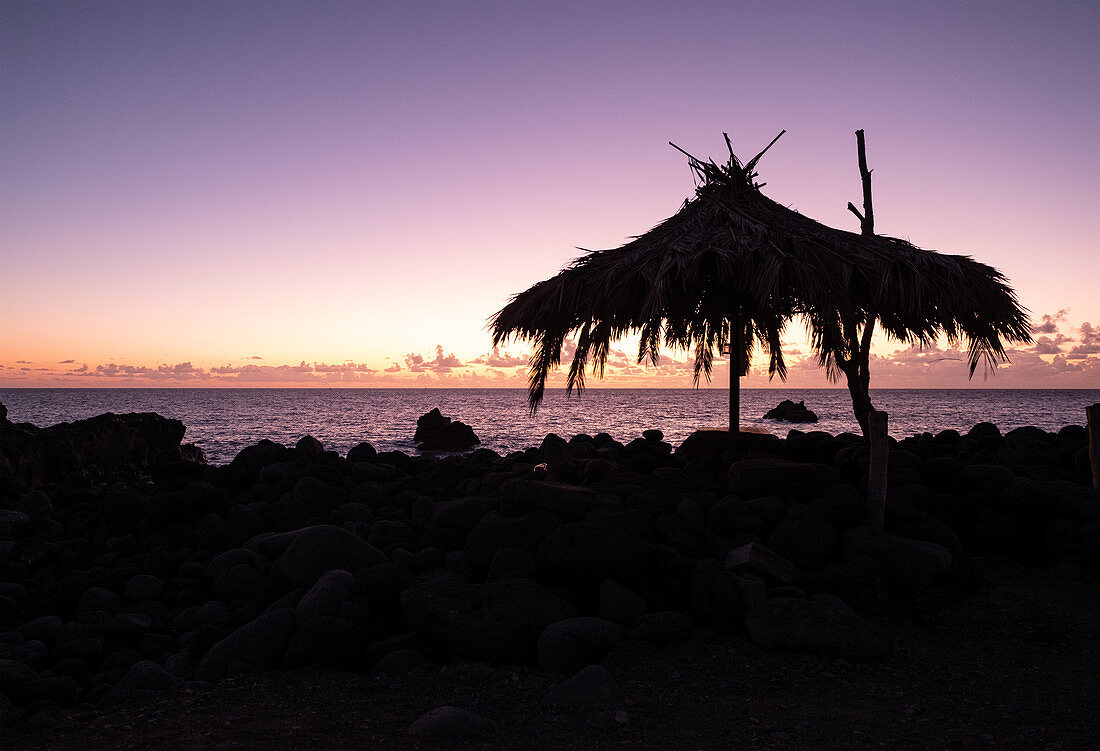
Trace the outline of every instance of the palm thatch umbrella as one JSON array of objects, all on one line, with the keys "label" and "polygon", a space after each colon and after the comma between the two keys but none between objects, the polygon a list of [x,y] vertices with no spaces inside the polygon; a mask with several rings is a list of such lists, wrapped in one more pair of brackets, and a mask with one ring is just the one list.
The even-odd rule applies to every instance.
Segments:
[{"label": "palm thatch umbrella", "polygon": [[857,367],[876,320],[888,335],[904,342],[930,344],[942,333],[952,342],[967,340],[971,375],[983,359],[992,364],[1007,358],[1001,338],[1025,342],[1031,337],[1027,316],[999,271],[966,257],[924,250],[895,238],[851,233],[822,225],[764,196],[755,180],[757,162],[779,137],[744,165],[735,155],[727,135],[728,161],[721,165],[686,154],[697,178],[696,192],[675,215],[618,248],[587,253],[556,275],[517,295],[489,321],[495,345],[514,337],[535,344],[530,364],[529,399],[533,411],[543,398],[547,374],[559,364],[565,338],[576,336],[576,347],[568,375],[567,390],[582,389],[587,364],[601,377],[614,341],[630,334],[640,334],[638,360],[658,364],[661,345],[694,352],[694,379],[710,378],[715,354],[729,347],[731,354],[730,431],[738,431],[738,383],[757,344],[770,354],[769,375],[786,377],[780,336],[792,317],[802,317],[809,327],[815,352],[832,378],[847,373],[857,418],[870,407],[863,370]]}]

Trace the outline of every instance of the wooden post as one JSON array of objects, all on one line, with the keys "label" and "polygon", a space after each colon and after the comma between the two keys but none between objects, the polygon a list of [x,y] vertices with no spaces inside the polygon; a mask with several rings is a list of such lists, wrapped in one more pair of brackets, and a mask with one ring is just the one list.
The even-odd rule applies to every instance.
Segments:
[{"label": "wooden post", "polygon": [[1100,402],[1086,408],[1089,443],[1089,455],[1094,489],[1100,492]]},{"label": "wooden post", "polygon": [[735,434],[740,432],[739,425],[740,392],[739,383],[741,375],[741,370],[743,343],[743,324],[738,310],[730,319],[730,366],[729,433]]},{"label": "wooden post", "polygon": [[882,528],[885,523],[885,512],[887,489],[889,452],[888,433],[888,414],[883,411],[872,411],[868,418],[870,451],[868,485],[868,508],[873,522]]}]

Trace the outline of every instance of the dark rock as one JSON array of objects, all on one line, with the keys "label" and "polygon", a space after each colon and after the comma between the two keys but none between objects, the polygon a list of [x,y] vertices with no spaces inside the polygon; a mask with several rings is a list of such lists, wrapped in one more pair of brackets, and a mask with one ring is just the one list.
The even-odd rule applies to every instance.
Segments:
[{"label": "dark rock", "polygon": [[422,715],[407,728],[408,735],[439,743],[460,739],[470,740],[483,738],[491,733],[494,727],[493,723],[464,709],[452,706],[441,706]]},{"label": "dark rock", "polygon": [[600,584],[598,594],[598,615],[602,619],[616,623],[630,629],[635,623],[638,617],[645,613],[647,606],[645,599],[630,589],[611,579],[605,579]]},{"label": "dark rock", "polygon": [[212,591],[215,597],[227,603],[240,599],[251,601],[257,601],[264,591],[264,584],[259,571],[254,565],[242,563],[234,565],[220,571],[214,578],[212,585]]},{"label": "dark rock", "polygon": [[0,474],[13,476],[30,486],[52,485],[68,478],[82,478],[95,482],[108,482],[140,478],[145,475],[161,455],[173,451],[178,453],[185,429],[182,423],[153,413],[135,413],[120,415],[109,413],[92,418],[41,428],[26,423],[14,424],[6,420],[0,420]]},{"label": "dark rock", "polygon": [[423,450],[460,450],[480,443],[479,439],[469,426],[459,421],[452,421],[450,417],[443,417],[438,408],[433,408],[430,412],[418,418],[416,431],[413,440],[419,444],[419,448]]},{"label": "dark rock", "polygon": [[576,579],[588,579],[597,581],[607,578],[633,578],[653,570],[655,555],[652,545],[614,527],[590,522],[579,522],[560,526],[550,532],[538,548],[538,560],[543,568],[560,576]]},{"label": "dark rock", "polygon": [[746,630],[757,645],[769,651],[788,650],[821,654],[862,662],[879,659],[889,654],[889,644],[868,622],[853,614],[847,613],[818,601],[788,598],[777,598],[766,602],[749,613],[745,620]]},{"label": "dark rock", "polygon": [[827,488],[838,483],[839,479],[836,468],[825,464],[788,462],[777,458],[767,457],[743,460],[735,463],[729,469],[730,490],[745,498],[754,498],[767,495],[776,495],[786,498],[809,499],[819,495]]},{"label": "dark rock", "polygon": [[139,574],[130,578],[126,583],[123,594],[124,598],[131,602],[139,602],[159,599],[164,591],[164,584],[159,578],[148,574]]},{"label": "dark rock", "polygon": [[543,699],[543,703],[562,706],[614,706],[620,704],[623,699],[621,692],[608,669],[601,665],[589,665],[568,679],[550,689]]},{"label": "dark rock", "polygon": [[767,538],[767,547],[792,562],[795,566],[811,569],[820,568],[828,562],[840,539],[841,529],[821,514],[800,503],[792,503],[783,520]]},{"label": "dark rock", "polygon": [[1003,497],[1006,507],[1033,517],[1063,517],[1079,520],[1095,519],[1100,509],[1096,492],[1077,483],[1065,481],[1041,481],[1019,478],[1004,490]]},{"label": "dark rock", "polygon": [[743,623],[744,611],[736,578],[719,561],[712,559],[701,559],[696,565],[690,581],[690,597],[693,610],[700,624],[721,635],[730,635],[739,631]]},{"label": "dark rock", "polygon": [[766,577],[781,583],[790,583],[794,567],[793,563],[757,542],[753,542],[730,551],[724,564],[725,568],[738,572],[742,571]]},{"label": "dark rock", "polygon": [[849,560],[864,555],[874,557],[885,563],[892,587],[905,592],[913,592],[931,583],[951,566],[952,558],[950,551],[938,544],[926,541],[909,539],[892,535],[874,525],[862,525],[848,529],[843,535],[842,546],[844,557]]},{"label": "dark rock", "polygon": [[640,616],[636,621],[635,627],[629,632],[628,637],[632,640],[649,642],[658,646],[664,646],[671,643],[685,640],[689,638],[692,626],[690,617],[685,613],[673,611],[658,611]]},{"label": "dark rock", "polygon": [[53,644],[62,633],[63,625],[62,619],[55,615],[45,615],[26,622],[18,628],[18,633],[26,640],[38,640],[48,645]]},{"label": "dark rock", "polygon": [[555,622],[547,626],[539,636],[537,644],[538,662],[540,669],[550,672],[572,673],[586,666],[597,662],[625,636],[625,629],[620,625],[600,618],[578,617]]},{"label": "dark rock", "polygon": [[587,488],[554,481],[514,480],[501,486],[502,498],[500,508],[502,514],[516,516],[535,510],[549,511],[559,518],[566,521],[579,521],[593,506],[597,498],[596,493]]},{"label": "dark rock", "polygon": [[476,570],[484,570],[492,563],[497,551],[506,548],[512,548],[533,553],[538,550],[544,539],[554,530],[560,526],[560,520],[548,511],[533,511],[520,517],[504,517],[495,512],[488,512],[468,535],[466,539],[465,550],[469,564]]},{"label": "dark rock", "polygon": [[347,452],[346,458],[348,462],[367,462],[372,463],[376,461],[378,455],[376,450],[369,442],[361,442]]},{"label": "dark rock", "polygon": [[766,526],[764,521],[750,510],[748,506],[739,498],[735,496],[726,496],[713,505],[707,513],[707,523],[714,532],[720,535],[727,536],[742,533],[759,533],[764,531]]},{"label": "dark rock", "polygon": [[1011,485],[1016,479],[1015,473],[1007,467],[994,464],[970,464],[961,468],[958,475],[965,488],[985,493],[999,493]]},{"label": "dark rock", "polygon": [[304,586],[311,586],[326,572],[336,569],[352,571],[388,561],[386,556],[376,548],[351,532],[332,525],[316,525],[292,532],[291,541],[272,568],[271,577]]},{"label": "dark rock", "polygon": [[851,485],[841,483],[830,487],[823,492],[821,497],[814,499],[810,502],[810,507],[813,511],[839,527],[846,528],[866,521],[868,513],[865,499],[860,491]]},{"label": "dark rock", "polygon": [[302,456],[312,459],[320,456],[323,452],[323,445],[319,440],[309,434],[299,439],[295,446],[296,451]]},{"label": "dark rock", "polygon": [[333,669],[354,669],[359,661],[360,635],[353,623],[341,618],[320,615],[314,616],[303,622],[299,629],[293,634],[287,647],[285,662],[288,667],[299,667],[309,665],[318,665]]},{"label": "dark rock", "polygon": [[1100,553],[1100,525],[1095,518],[1089,521],[1084,522],[1063,518],[1054,518],[1049,520],[1045,530],[1043,544],[1045,552],[1053,558],[1077,562],[1095,571]]},{"label": "dark rock", "polygon": [[296,624],[293,609],[283,608],[265,613],[246,625],[242,626],[213,646],[201,660],[196,671],[196,679],[213,683],[226,676],[268,669],[278,666],[294,633]]},{"label": "dark rock", "polygon": [[787,422],[798,423],[814,423],[818,421],[817,415],[811,410],[805,407],[804,401],[799,401],[797,404],[790,400],[783,400],[779,405],[769,411],[764,415],[764,419],[773,419]]},{"label": "dark rock", "polygon": [[494,662],[528,662],[534,657],[537,638],[548,624],[574,616],[572,606],[549,592],[533,580],[509,579],[480,585],[451,582],[425,582],[408,587],[401,595],[401,606],[406,617],[417,627],[434,635],[453,649],[469,657]]},{"label": "dark rock", "polygon": [[318,617],[337,617],[354,589],[355,579],[348,571],[338,569],[325,572],[302,598],[295,609],[295,618],[300,627]]},{"label": "dark rock", "polygon": [[537,577],[539,570],[537,558],[533,552],[514,548],[502,548],[495,553],[485,581],[492,582],[507,579],[529,579]]},{"label": "dark rock", "polygon": [[806,591],[814,593],[829,593],[839,598],[858,612],[871,615],[882,613],[890,606],[889,578],[885,564],[877,558],[864,555],[857,556],[846,562],[830,564],[820,571],[798,571],[794,581]]},{"label": "dark rock", "polygon": [[425,657],[419,652],[413,649],[398,649],[383,656],[370,670],[370,675],[375,676],[385,675],[392,677],[399,677],[426,663]]}]

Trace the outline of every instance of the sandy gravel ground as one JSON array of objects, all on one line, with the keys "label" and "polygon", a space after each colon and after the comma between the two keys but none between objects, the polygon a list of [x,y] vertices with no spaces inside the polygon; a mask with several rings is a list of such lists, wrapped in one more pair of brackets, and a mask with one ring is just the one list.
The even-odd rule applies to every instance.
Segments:
[{"label": "sandy gravel ground", "polygon": [[[1073,751],[1100,748],[1100,600],[1096,582],[1067,581],[1052,572],[992,566],[996,584],[948,602],[938,614],[901,613],[879,623],[894,643],[894,655],[880,664],[858,664],[817,656],[763,652],[744,636],[671,645],[632,665],[611,668],[623,698],[608,704],[566,708],[543,703],[544,694],[563,678],[526,668],[491,667],[477,662],[423,667],[395,680],[312,669],[253,675],[225,681],[212,690],[164,692],[107,710],[86,711],[2,732],[1,748],[70,751],[93,749],[401,749],[430,748],[523,749],[1064,749]],[[421,714],[440,706],[459,706],[491,723],[479,737],[432,740],[408,734],[408,728]]]}]

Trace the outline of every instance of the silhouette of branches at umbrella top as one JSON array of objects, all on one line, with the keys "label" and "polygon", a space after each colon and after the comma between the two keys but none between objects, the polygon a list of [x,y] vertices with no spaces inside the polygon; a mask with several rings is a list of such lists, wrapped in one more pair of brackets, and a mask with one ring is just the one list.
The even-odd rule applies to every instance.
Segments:
[{"label": "silhouette of branches at umbrella top", "polygon": [[687,155],[697,183],[695,194],[672,216],[619,248],[587,252],[553,277],[517,295],[489,321],[495,345],[514,337],[534,343],[530,364],[529,399],[533,411],[543,397],[548,373],[559,365],[565,338],[575,337],[577,346],[568,373],[567,390],[583,389],[586,366],[602,378],[613,342],[630,334],[640,334],[638,361],[658,365],[661,346],[694,353],[694,380],[711,377],[714,355],[735,341],[739,343],[739,373],[743,373],[757,345],[769,354],[769,376],[786,377],[780,337],[787,323],[797,315],[807,322],[816,356],[834,379],[838,374],[836,360],[850,355],[851,326],[876,315],[890,338],[929,346],[942,334],[952,343],[967,341],[970,376],[983,359],[991,366],[1007,359],[1002,340],[1030,341],[1028,317],[1000,272],[968,257],[923,250],[903,240],[877,235],[863,235],[827,227],[764,196],[754,167],[782,134],[744,165],[735,155],[727,135],[728,161],[721,164]]}]

